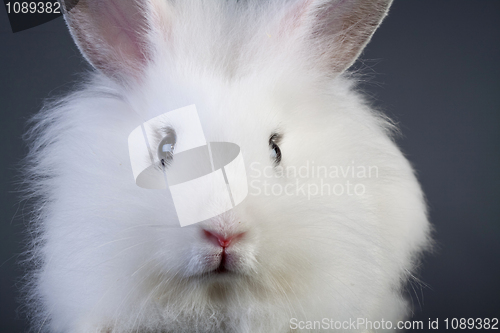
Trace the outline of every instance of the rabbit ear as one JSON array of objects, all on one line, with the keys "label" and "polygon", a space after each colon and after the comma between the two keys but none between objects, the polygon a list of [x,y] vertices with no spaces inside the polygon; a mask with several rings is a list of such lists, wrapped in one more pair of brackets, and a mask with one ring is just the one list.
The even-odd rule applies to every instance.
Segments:
[{"label": "rabbit ear", "polygon": [[353,64],[369,41],[371,37],[386,15],[393,0],[299,0],[285,18],[288,29],[299,30],[301,35],[306,39],[306,48],[313,51],[314,62],[325,66],[335,73],[342,73]]},{"label": "rabbit ear", "polygon": [[[162,20],[157,18],[161,15],[165,1],[153,0],[62,0],[65,10],[65,19],[75,42],[86,59],[96,68],[108,76],[123,81],[131,78],[140,79],[141,72],[150,57],[152,46],[148,39],[151,30],[156,28],[161,29]],[[159,27],[151,26],[155,24]]]}]

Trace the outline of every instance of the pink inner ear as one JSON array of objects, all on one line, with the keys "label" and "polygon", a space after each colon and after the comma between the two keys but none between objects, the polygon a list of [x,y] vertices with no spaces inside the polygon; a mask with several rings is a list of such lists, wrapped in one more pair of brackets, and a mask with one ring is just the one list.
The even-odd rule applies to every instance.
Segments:
[{"label": "pink inner ear", "polygon": [[278,29],[280,38],[288,38],[295,30],[300,30],[298,34],[304,43],[305,50],[316,60],[314,66],[320,66],[332,73],[342,73],[354,62],[370,39],[373,33],[385,16],[392,0],[298,0],[282,18]]},{"label": "pink inner ear", "polygon": [[145,34],[146,22],[146,18],[139,7],[128,1],[109,0],[98,5],[102,11],[100,15],[102,20],[101,25],[104,38],[116,53],[128,63],[134,63],[139,62],[144,65],[146,57],[145,43],[141,41],[141,35]]},{"label": "pink inner ear", "polygon": [[146,34],[148,26],[148,8],[141,6],[142,1],[130,0],[80,0],[76,6],[65,15],[72,34],[81,51],[91,64],[108,76],[125,81],[131,78],[140,79],[141,71],[148,59],[148,47]]},{"label": "pink inner ear", "polygon": [[285,36],[291,32],[295,30],[302,25],[305,20],[305,15],[313,0],[307,0],[294,5],[285,15],[281,21],[280,26],[278,32],[279,37]]},{"label": "pink inner ear", "polygon": [[318,21],[328,20],[328,18],[336,18],[336,20],[341,20],[342,16],[349,11],[344,9],[342,13],[341,11],[342,7],[341,6],[345,4],[348,0],[341,0],[332,4],[325,5],[325,8],[323,8],[317,18]]}]

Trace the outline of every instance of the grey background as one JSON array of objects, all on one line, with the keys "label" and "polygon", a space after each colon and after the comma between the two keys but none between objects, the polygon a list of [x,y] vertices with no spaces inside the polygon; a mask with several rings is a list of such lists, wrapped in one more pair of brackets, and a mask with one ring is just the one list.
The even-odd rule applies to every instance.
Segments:
[{"label": "grey background", "polygon": [[[499,262],[500,210],[500,89],[500,0],[396,0],[391,12],[363,55],[364,62],[356,64],[363,67],[369,81],[362,86],[372,97],[375,104],[382,107],[399,123],[404,135],[399,140],[400,146],[415,166],[429,202],[431,219],[436,230],[437,252],[426,258],[419,277],[428,286],[409,288],[415,307],[415,318],[427,322],[428,318],[479,317],[500,317],[500,266]],[[0,197],[0,332],[22,332],[27,324],[18,313],[16,284],[21,274],[16,264],[22,245],[23,222],[19,217],[23,209],[18,203],[14,182],[18,175],[16,165],[27,151],[21,138],[27,118],[39,109],[44,98],[56,96],[71,89],[71,83],[78,80],[78,74],[88,68],[73,44],[61,18],[30,30],[14,34],[10,31],[5,10],[0,8],[0,99],[1,117],[0,144],[1,150]]]}]

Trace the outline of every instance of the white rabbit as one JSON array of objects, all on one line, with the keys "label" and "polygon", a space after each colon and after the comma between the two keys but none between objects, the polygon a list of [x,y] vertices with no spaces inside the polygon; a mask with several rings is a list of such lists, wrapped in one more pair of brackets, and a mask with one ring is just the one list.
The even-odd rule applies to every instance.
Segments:
[{"label": "white rabbit", "polygon": [[[32,252],[34,266],[29,289],[34,331],[57,332],[247,332],[372,331],[370,326],[334,326],[334,322],[391,320],[394,325],[410,313],[402,292],[430,238],[424,196],[410,165],[391,138],[395,127],[382,115],[373,110],[355,89],[356,79],[346,71],[356,59],[388,11],[392,0],[119,0],[81,0],[64,16],[74,39],[86,59],[96,68],[79,90],[43,109],[28,134],[32,143],[28,158],[31,196],[36,198]],[[200,223],[180,228],[169,190],[145,190],[134,183],[126,138],[135,127],[156,116],[195,103],[207,141],[224,141],[238,144],[244,157],[249,193],[246,199],[230,211]],[[190,136],[181,126],[173,129],[178,143]],[[203,204],[215,207],[220,203],[215,199]]]}]

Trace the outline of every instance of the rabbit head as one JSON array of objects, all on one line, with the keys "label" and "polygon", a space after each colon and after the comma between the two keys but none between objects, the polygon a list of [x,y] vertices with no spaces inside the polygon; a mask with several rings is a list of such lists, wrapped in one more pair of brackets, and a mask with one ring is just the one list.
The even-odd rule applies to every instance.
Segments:
[{"label": "rabbit head", "polygon": [[[354,88],[356,81],[346,73],[389,10],[391,0],[201,1],[124,0],[116,1],[80,0],[64,15],[71,33],[82,54],[96,68],[82,88],[43,111],[30,135],[34,138],[30,157],[38,162],[30,171],[41,206],[39,214],[41,268],[35,272],[35,293],[45,311],[39,311],[39,324],[55,332],[127,332],[136,330],[159,332],[293,332],[293,319],[306,320],[365,318],[399,319],[407,313],[401,290],[428,238],[428,225],[422,192],[409,164],[392,140],[393,124],[372,108]],[[130,132],[146,120],[175,109],[195,103],[207,142],[235,142],[240,148],[246,165],[248,197],[233,209],[196,224],[180,228],[170,191],[142,189],[134,184],[126,140]],[[182,124],[162,124],[151,145],[156,149],[163,137],[174,131],[177,144],[189,139],[190,133]],[[222,205],[217,196],[192,205],[192,210]]]}]

